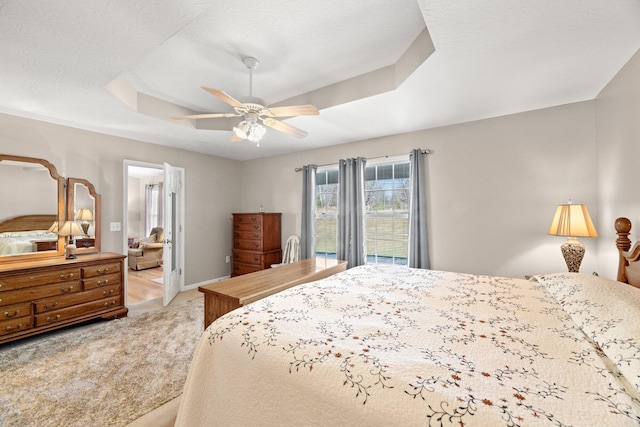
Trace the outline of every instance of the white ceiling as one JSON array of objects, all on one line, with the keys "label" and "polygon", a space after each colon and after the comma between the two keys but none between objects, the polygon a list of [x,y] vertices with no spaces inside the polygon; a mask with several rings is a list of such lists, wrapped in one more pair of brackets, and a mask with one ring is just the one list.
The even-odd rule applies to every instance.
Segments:
[{"label": "white ceiling", "polygon": [[[62,0],[0,0],[0,112],[240,160],[252,159],[593,99],[640,47],[640,0],[392,0],[216,0]],[[291,118],[286,122],[310,132],[302,141],[270,129],[258,147],[249,141],[230,143],[231,130],[196,129],[191,122],[181,123],[137,112],[105,89],[113,80],[124,82],[143,96],[196,112],[226,112],[232,109],[201,89],[202,85],[220,89],[238,98],[249,94],[249,74],[241,59],[251,55],[261,60],[253,79],[253,93],[271,105],[321,92],[323,88],[397,63],[426,26],[436,52],[414,65],[415,71],[393,89],[360,99],[322,104],[319,116]]]}]

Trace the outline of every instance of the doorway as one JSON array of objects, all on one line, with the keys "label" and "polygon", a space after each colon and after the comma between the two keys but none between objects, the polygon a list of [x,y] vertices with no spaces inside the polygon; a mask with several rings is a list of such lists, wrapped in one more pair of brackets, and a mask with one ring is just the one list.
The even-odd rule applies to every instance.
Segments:
[{"label": "doorway", "polygon": [[124,214],[123,229],[125,253],[128,253],[127,272],[125,276],[126,305],[162,298],[163,305],[167,305],[176,294],[184,289],[183,272],[184,259],[182,255],[184,246],[183,235],[183,181],[184,171],[180,168],[175,168],[165,163],[163,165],[124,160]]}]

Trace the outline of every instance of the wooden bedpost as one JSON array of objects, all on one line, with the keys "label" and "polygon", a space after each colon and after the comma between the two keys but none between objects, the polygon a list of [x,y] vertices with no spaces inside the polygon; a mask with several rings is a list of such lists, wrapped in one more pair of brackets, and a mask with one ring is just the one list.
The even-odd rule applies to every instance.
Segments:
[{"label": "wooden bedpost", "polygon": [[628,252],[631,247],[631,241],[628,236],[629,236],[631,228],[631,221],[624,217],[616,218],[615,227],[618,237],[615,242],[619,252],[619,263],[617,276],[617,280],[621,282],[627,283],[626,268],[628,266],[628,262],[626,258],[623,254],[624,252]]}]

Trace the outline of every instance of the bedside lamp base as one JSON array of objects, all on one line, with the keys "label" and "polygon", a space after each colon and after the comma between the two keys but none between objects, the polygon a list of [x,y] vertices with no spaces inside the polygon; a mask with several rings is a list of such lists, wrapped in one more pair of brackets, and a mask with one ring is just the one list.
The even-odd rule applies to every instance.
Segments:
[{"label": "bedside lamp base", "polygon": [[579,242],[576,238],[569,237],[565,243],[561,245],[561,250],[567,266],[569,272],[579,272],[580,265],[585,253],[585,248],[583,244]]}]

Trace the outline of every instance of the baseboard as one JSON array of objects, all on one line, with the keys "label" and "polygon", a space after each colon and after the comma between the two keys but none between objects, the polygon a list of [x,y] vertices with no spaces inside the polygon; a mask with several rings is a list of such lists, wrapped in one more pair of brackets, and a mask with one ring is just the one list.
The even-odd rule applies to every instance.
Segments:
[{"label": "baseboard", "polygon": [[226,276],[221,277],[214,279],[212,279],[193,284],[185,286],[183,291],[186,291],[196,289],[200,286],[202,286],[221,281],[230,278],[229,274]]}]

